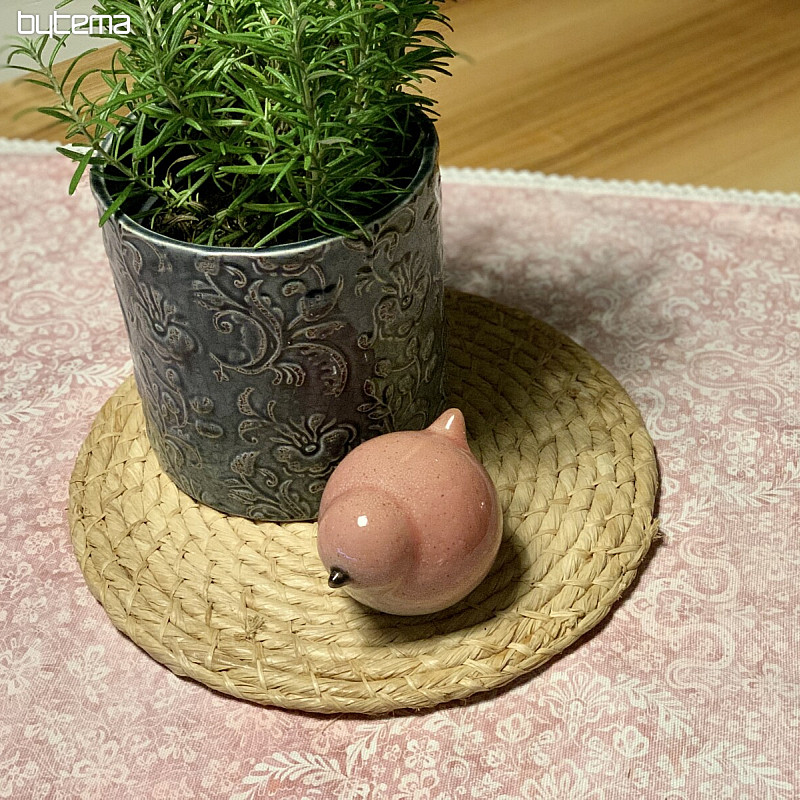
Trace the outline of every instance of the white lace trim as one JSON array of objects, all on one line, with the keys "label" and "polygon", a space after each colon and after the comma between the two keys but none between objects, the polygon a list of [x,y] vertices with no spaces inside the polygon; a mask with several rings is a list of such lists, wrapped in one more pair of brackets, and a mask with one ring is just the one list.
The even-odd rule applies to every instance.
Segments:
[{"label": "white lace trim", "polygon": [[17,139],[0,137],[0,154],[18,153],[23,154],[48,153],[54,151],[55,147],[60,146],[57,142],[28,139]]},{"label": "white lace trim", "polygon": [[46,140],[24,139],[0,137],[0,154],[19,154],[26,155],[47,154],[54,153],[57,147],[64,147],[78,150],[83,149],[74,145],[53,141]]},{"label": "white lace trim", "polygon": [[609,194],[643,197],[667,198],[777,206],[800,207],[800,193],[792,193],[728,189],[651,181],[640,181],[574,177],[570,176],[552,175],[524,170],[446,167],[441,167],[443,181],[473,185],[512,186],[517,187],[542,188],[596,195]]},{"label": "white lace trim", "polygon": [[[678,199],[776,206],[800,207],[800,193],[791,193],[729,189],[648,181],[614,180],[553,175],[523,170],[475,168],[441,167],[442,179],[448,182],[476,185],[540,188],[596,195],[610,194],[640,197],[673,198]],[[0,154],[36,154],[51,153],[59,146],[71,146],[52,141],[0,137]]]}]

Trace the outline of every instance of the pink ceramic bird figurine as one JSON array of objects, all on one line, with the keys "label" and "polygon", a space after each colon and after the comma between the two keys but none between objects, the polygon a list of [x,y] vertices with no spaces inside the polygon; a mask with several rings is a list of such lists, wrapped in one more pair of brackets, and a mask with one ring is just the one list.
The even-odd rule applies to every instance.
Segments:
[{"label": "pink ceramic bird figurine", "polygon": [[405,431],[382,435],[364,442],[348,454],[332,473],[321,499],[318,528],[318,553],[329,574],[330,587],[343,587],[353,598],[374,609],[398,615],[424,614],[442,610],[463,598],[485,578],[498,552],[502,534],[502,512],[495,487],[485,469],[469,450],[462,411],[451,407],[424,431]]}]

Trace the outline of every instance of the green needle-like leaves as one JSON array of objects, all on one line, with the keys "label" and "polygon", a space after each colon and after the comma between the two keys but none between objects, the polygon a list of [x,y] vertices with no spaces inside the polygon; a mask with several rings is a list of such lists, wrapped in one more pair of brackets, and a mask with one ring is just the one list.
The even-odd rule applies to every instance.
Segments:
[{"label": "green needle-like leaves", "polygon": [[[95,0],[94,14],[130,16],[132,33],[114,36],[121,44],[108,69],[82,71],[79,55],[59,79],[53,68],[66,37],[19,37],[11,50],[9,61],[22,60],[30,81],[48,86],[55,94],[53,105],[39,110],[69,124],[67,138],[90,149],[84,152],[61,150],[77,163],[72,192],[88,164],[103,164],[116,209],[122,209],[159,233],[195,243],[248,247],[295,241],[323,234],[352,234],[370,217],[401,193],[411,177],[418,134],[413,110],[430,110],[434,102],[422,93],[421,82],[445,72],[453,53],[434,26],[448,27],[439,2],[420,0],[189,0]],[[108,92],[91,101],[82,91],[85,78],[98,71]]]}]

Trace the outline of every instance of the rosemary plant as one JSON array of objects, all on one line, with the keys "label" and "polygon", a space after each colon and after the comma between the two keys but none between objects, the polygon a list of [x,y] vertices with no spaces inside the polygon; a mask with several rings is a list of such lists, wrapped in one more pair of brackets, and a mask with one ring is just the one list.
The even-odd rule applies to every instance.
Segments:
[{"label": "rosemary plant", "polygon": [[[297,241],[322,234],[350,234],[401,192],[413,175],[421,114],[432,114],[433,101],[422,93],[421,82],[444,72],[453,53],[441,35],[448,20],[433,0],[96,0],[93,14],[130,17],[130,33],[111,34],[120,44],[108,69],[81,69],[83,55],[72,60],[63,75],[53,69],[68,36],[16,38],[7,61],[28,74],[27,80],[53,89],[54,104],[38,110],[68,123],[67,140],[82,147],[59,149],[77,164],[70,188],[71,193],[89,164],[102,166],[113,201],[100,224],[119,208],[156,232],[194,243],[242,247]],[[90,99],[81,88],[87,76],[97,71],[107,89],[100,98]]]}]

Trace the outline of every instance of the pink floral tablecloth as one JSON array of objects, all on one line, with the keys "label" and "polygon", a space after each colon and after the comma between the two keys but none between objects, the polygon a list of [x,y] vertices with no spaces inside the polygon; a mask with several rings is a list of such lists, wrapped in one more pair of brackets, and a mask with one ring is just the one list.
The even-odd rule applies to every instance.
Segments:
[{"label": "pink floral tablecloth", "polygon": [[71,200],[65,195],[71,164],[39,147],[5,142],[0,151],[0,798],[286,798],[613,800],[632,798],[766,800],[800,797],[800,198],[445,170],[444,219],[450,284],[527,310],[580,342],[616,375],[641,409],[656,444],[662,478],[659,512],[664,535],[632,589],[599,630],[530,678],[465,704],[378,719],[317,716],[249,705],[174,676],[117,632],[87,589],[72,552],[66,519],[67,485],[75,456],[99,407],[131,369],[123,325],[86,185]]}]

